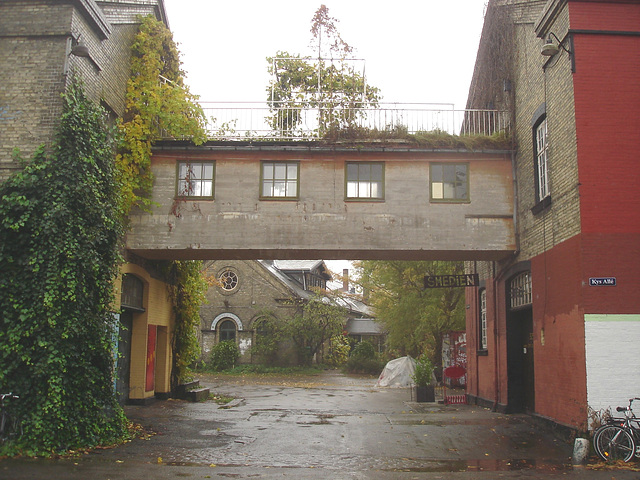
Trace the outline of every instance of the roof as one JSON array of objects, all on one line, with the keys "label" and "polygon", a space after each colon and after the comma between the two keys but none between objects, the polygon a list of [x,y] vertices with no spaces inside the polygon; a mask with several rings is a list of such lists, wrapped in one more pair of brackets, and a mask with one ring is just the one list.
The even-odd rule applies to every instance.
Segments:
[{"label": "roof", "polygon": [[[291,293],[301,299],[308,300],[314,296],[315,292],[304,289],[300,283],[286,273],[303,272],[318,270],[324,275],[327,280],[332,279],[323,260],[258,260],[257,262],[270,272],[276,279],[291,291]],[[346,308],[349,312],[360,316],[364,315],[369,316],[372,314],[371,308],[364,303],[350,296],[332,296],[332,298],[326,297],[322,300],[328,303],[332,301],[339,306]]]},{"label": "roof", "polygon": [[378,335],[382,334],[382,329],[380,325],[374,319],[370,318],[350,318],[347,322],[346,329],[349,334],[362,335]]}]

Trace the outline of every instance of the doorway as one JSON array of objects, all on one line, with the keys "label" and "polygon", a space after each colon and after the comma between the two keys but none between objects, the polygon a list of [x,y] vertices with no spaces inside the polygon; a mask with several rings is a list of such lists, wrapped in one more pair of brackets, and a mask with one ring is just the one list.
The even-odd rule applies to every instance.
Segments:
[{"label": "doorway", "polygon": [[124,308],[121,313],[120,318],[118,337],[118,353],[116,375],[116,389],[119,403],[123,405],[126,403],[129,397],[130,368],[131,360],[131,337],[133,321],[133,311]]},{"label": "doorway", "polygon": [[529,307],[507,313],[507,349],[508,399],[508,412],[535,412],[534,354],[533,343],[533,309]]}]

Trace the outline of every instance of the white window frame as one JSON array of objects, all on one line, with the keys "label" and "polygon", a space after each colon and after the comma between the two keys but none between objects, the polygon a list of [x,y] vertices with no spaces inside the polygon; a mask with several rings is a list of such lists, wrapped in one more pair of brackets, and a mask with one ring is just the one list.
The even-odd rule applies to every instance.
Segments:
[{"label": "white window frame", "polygon": [[486,293],[486,289],[483,289],[480,293],[480,306],[479,310],[480,316],[480,350],[487,350],[488,346],[487,329],[487,310]]},{"label": "white window frame", "polygon": [[541,201],[550,196],[550,191],[548,169],[548,139],[547,122],[545,117],[536,128],[535,132],[536,144],[537,189],[538,201]]}]

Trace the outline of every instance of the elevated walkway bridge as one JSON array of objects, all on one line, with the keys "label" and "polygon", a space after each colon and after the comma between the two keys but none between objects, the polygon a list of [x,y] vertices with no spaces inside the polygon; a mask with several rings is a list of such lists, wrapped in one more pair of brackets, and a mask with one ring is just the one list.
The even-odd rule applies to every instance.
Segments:
[{"label": "elevated walkway bridge", "polygon": [[[126,240],[127,249],[147,259],[318,259],[495,260],[507,257],[515,251],[514,186],[510,145],[506,142],[495,142],[477,135],[467,140],[449,137],[440,130],[436,135],[420,135],[420,131],[405,128],[406,138],[393,138],[376,128],[370,138],[306,137],[283,140],[258,134],[238,136],[237,131],[211,136],[217,139],[200,146],[177,140],[163,140],[154,146],[151,168],[154,176],[151,212],[135,211],[130,215],[131,229]],[[496,133],[495,117],[488,133]]]}]

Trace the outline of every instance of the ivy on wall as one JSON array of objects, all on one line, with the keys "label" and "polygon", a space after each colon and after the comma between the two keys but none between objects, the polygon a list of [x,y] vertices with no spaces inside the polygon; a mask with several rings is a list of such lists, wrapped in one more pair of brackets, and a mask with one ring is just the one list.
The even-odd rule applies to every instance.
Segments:
[{"label": "ivy on wall", "polygon": [[190,373],[190,366],[196,362],[200,355],[200,348],[196,330],[200,327],[200,306],[205,303],[207,290],[209,285],[202,273],[203,265],[201,261],[175,261],[170,264],[167,274],[171,297],[173,301],[175,317],[175,322],[172,339],[173,361],[171,377],[171,384],[174,389],[178,384],[187,380]]},{"label": "ivy on wall", "polygon": [[153,179],[150,168],[151,149],[155,141],[161,138],[189,138],[196,144],[201,144],[207,139],[204,127],[204,113],[183,82],[184,73],[180,68],[179,54],[171,33],[164,24],[150,15],[141,19],[141,24],[132,46],[131,67],[131,75],[127,87],[125,116],[119,126],[122,139],[119,153],[116,159],[122,191],[122,205],[125,215],[134,206],[148,206]]},{"label": "ivy on wall", "polygon": [[[204,115],[194,96],[183,83],[184,72],[180,69],[179,54],[171,33],[164,24],[153,17],[149,16],[141,19],[141,24],[132,46],[131,73],[127,88],[126,111],[123,120],[119,125],[122,140],[116,162],[120,180],[123,213],[127,214],[133,206],[148,207],[153,180],[150,169],[151,149],[155,141],[161,138],[187,138],[198,144],[205,142]],[[173,364],[171,377],[173,388],[189,375],[189,366],[197,360],[200,353],[196,329],[200,326],[199,308],[205,300],[206,282],[201,272],[202,262],[176,261],[169,265],[167,279],[175,310],[175,323],[172,336]]]},{"label": "ivy on wall", "polygon": [[117,441],[126,435],[126,420],[113,392],[113,281],[117,273],[120,241],[124,232],[114,174],[112,137],[104,121],[104,111],[86,98],[81,83],[73,78],[64,97],[64,109],[52,152],[39,149],[30,163],[0,186],[0,356],[0,391],[18,394],[20,398],[11,405],[22,420],[24,435],[13,444],[0,444],[0,454],[22,452],[34,454],[48,454]]}]

